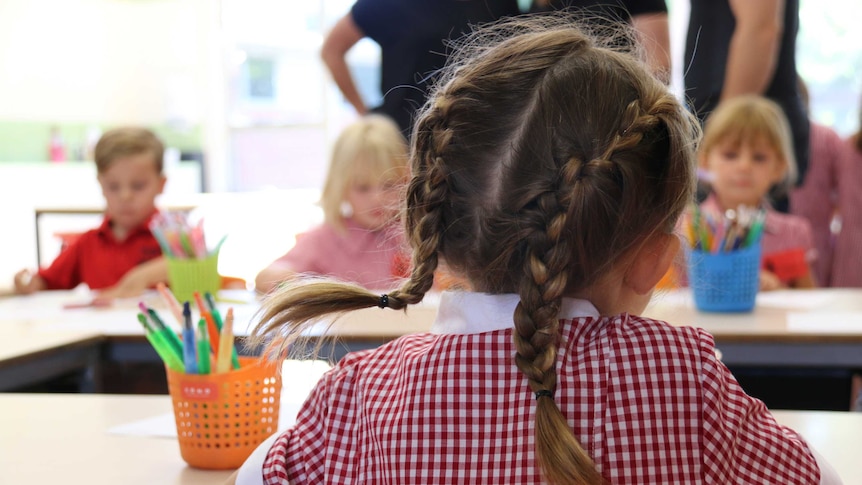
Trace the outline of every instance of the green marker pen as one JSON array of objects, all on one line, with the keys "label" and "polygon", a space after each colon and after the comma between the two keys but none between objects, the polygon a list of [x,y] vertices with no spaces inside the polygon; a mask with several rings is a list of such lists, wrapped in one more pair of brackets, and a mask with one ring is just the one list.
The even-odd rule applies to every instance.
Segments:
[{"label": "green marker pen", "polygon": [[215,300],[213,296],[210,292],[204,292],[204,298],[209,308],[209,311],[213,318],[218,331],[220,332],[222,328],[223,324],[223,320],[216,306]]},{"label": "green marker pen", "polygon": [[[167,327],[157,314],[152,308],[148,308],[147,311],[154,326],[154,331],[160,334],[175,352],[177,356],[183,356],[183,345],[177,334]],[[141,305],[146,308],[142,303]]]},{"label": "green marker pen", "polygon": [[210,344],[205,318],[200,318],[198,325],[198,333],[196,337],[197,344],[198,374],[210,374]]},{"label": "green marker pen", "polygon": [[169,346],[163,339],[159,333],[154,332],[150,326],[146,316],[142,313],[137,314],[139,321],[145,329],[145,336],[162,360],[171,370],[183,372],[184,368],[181,362]]}]

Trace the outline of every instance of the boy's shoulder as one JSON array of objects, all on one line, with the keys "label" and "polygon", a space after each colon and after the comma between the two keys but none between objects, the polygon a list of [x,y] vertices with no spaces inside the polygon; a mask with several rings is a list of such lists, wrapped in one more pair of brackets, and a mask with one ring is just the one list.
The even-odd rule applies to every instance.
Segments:
[{"label": "boy's shoulder", "polygon": [[62,244],[65,249],[72,247],[90,244],[97,238],[110,232],[110,225],[107,219],[103,219],[103,221],[97,226],[78,232],[59,233],[55,234],[61,240]]}]

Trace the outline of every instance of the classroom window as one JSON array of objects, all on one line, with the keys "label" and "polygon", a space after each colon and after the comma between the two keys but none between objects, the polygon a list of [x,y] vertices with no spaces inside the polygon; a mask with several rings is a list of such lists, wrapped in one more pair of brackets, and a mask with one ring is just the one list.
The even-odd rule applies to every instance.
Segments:
[{"label": "classroom window", "polygon": [[[357,117],[353,109],[341,96],[319,58],[319,51],[328,29],[349,10],[353,0],[322,0],[307,2],[284,2],[280,0],[222,0],[222,27],[226,41],[225,50],[227,101],[227,126],[231,191],[242,191],[269,188],[289,189],[300,188],[319,188],[323,183],[331,144],[345,125]],[[371,40],[363,39],[348,53],[348,60],[361,95],[371,105],[383,99],[379,89],[379,49]]]},{"label": "classroom window", "polygon": [[[859,129],[860,100],[862,96],[862,30],[858,29],[858,23],[862,16],[862,3],[857,0],[833,0],[826,2],[815,0],[800,0],[800,27],[797,38],[797,69],[806,82],[810,91],[811,115],[814,120],[831,127],[843,136],[848,136]],[[674,69],[673,76],[673,91],[680,96],[683,92],[682,81],[683,54],[689,9],[689,0],[667,0],[670,16],[671,44]]]}]

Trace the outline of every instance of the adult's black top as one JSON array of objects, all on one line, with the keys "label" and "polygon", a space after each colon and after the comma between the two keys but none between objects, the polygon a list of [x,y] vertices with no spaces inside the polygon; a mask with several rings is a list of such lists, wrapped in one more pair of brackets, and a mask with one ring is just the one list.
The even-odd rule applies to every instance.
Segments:
[{"label": "adult's black top", "polygon": [[667,8],[665,0],[550,0],[548,6],[544,7],[533,6],[530,10],[536,12],[566,9],[585,13],[588,16],[595,16],[604,19],[629,22],[632,16],[655,13],[667,13]]},{"label": "adult's black top", "polygon": [[362,33],[376,42],[381,47],[381,77],[380,86],[383,97],[383,104],[371,110],[393,117],[405,134],[409,134],[416,110],[423,105],[436,72],[443,67],[451,49],[447,47],[447,41],[456,39],[471,30],[472,26],[519,14],[517,0],[357,0],[351,10],[353,20]]},{"label": "adult's black top", "polygon": [[[722,92],[730,43],[736,22],[727,0],[690,0],[690,20],[687,36],[684,63],[685,92],[691,109],[703,121],[717,105]],[[789,121],[793,134],[794,149],[798,167],[800,184],[807,169],[809,156],[809,121],[797,85],[797,72],[795,58],[795,46],[799,22],[798,18],[799,0],[787,0],[785,4],[784,23],[775,72],[764,94],[782,107]]]}]

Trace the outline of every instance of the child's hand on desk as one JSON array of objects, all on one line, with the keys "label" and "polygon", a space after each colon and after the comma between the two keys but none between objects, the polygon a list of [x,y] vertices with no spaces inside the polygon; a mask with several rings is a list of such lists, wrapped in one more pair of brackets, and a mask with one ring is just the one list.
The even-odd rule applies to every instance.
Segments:
[{"label": "child's hand on desk", "polygon": [[760,291],[772,291],[784,288],[784,286],[780,279],[773,273],[767,270],[760,270]]},{"label": "child's hand on desk", "polygon": [[107,288],[101,291],[94,299],[94,303],[104,303],[114,299],[135,297],[144,293],[147,289],[152,288],[158,283],[167,281],[167,266],[164,258],[160,257],[137,266],[125,274],[116,285]]},{"label": "child's hand on desk", "polygon": [[29,294],[46,289],[44,281],[41,277],[27,269],[25,269],[16,273],[14,277],[14,291],[18,294]]},{"label": "child's hand on desk", "polygon": [[92,300],[92,304],[97,306],[110,304],[115,299],[129,298],[141,295],[147,288],[147,286],[140,286],[133,281],[131,282],[126,282],[122,281],[114,286],[105,289],[99,292]]}]

